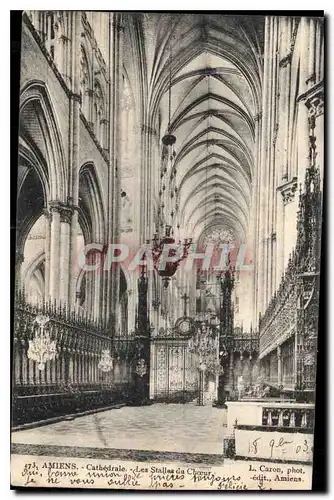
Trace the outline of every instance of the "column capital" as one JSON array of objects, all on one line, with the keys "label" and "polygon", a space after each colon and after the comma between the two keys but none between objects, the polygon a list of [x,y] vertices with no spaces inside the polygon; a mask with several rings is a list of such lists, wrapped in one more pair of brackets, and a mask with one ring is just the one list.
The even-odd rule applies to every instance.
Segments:
[{"label": "column capital", "polygon": [[295,177],[278,187],[277,190],[281,193],[284,205],[285,205],[293,201],[295,197],[295,194],[297,190],[297,178]]},{"label": "column capital", "polygon": [[316,118],[319,116],[324,114],[324,99],[323,90],[319,90],[319,91],[310,96],[305,102],[306,107],[307,105],[309,117],[311,120],[313,117]]},{"label": "column capital", "polygon": [[51,215],[50,210],[46,207],[44,207],[43,212],[44,217],[48,219],[49,220],[51,219]]},{"label": "column capital", "polygon": [[69,206],[62,206],[60,209],[60,222],[64,222],[69,224],[71,221],[72,216],[73,212],[73,208]]},{"label": "column capital", "polygon": [[312,117],[316,118],[324,113],[324,93],[323,80],[312,87],[302,94],[298,96],[297,101],[303,101],[308,110],[309,115],[310,119]]},{"label": "column capital", "polygon": [[49,210],[48,212],[46,208],[44,213],[48,217],[52,217],[53,212],[54,213],[58,213],[60,216],[60,222],[63,222],[70,223],[75,207],[68,203],[67,204],[59,201],[53,201],[49,203]]},{"label": "column capital", "polygon": [[48,213],[52,215],[52,213],[59,213],[60,209],[62,203],[59,201],[50,201],[48,205]]},{"label": "column capital", "polygon": [[67,203],[64,203],[63,205],[70,208],[73,212],[74,213],[75,211],[79,211],[79,205],[75,205],[73,201],[73,197],[68,196]]}]

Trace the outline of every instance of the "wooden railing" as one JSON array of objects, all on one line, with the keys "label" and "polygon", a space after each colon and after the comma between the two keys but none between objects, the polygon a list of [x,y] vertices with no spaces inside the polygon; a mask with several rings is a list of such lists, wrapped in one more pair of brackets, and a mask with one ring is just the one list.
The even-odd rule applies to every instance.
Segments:
[{"label": "wooden railing", "polygon": [[[105,325],[91,320],[87,317],[80,315],[57,303],[42,303],[38,305],[34,305],[27,302],[23,293],[19,293],[16,298],[15,305],[14,328],[14,362],[13,379],[14,387],[39,386],[51,386],[55,384],[82,384],[98,382],[100,379],[97,365],[103,349],[111,349],[111,338],[105,334],[107,330]],[[29,343],[40,330],[35,318],[39,315],[47,316],[49,320],[45,327],[45,331],[50,335],[50,339],[56,343],[57,354],[55,359],[45,363],[44,370],[39,370],[36,362],[28,358]]]},{"label": "wooden railing", "polygon": [[280,344],[286,340],[294,334],[296,330],[297,291],[297,272],[296,255],[294,251],[290,257],[286,271],[278,289],[275,293],[265,313],[260,319],[259,323],[260,343],[260,356],[263,357],[268,354],[275,344]]},{"label": "wooden railing", "polygon": [[259,358],[264,366],[272,352],[278,350],[283,358],[283,381],[278,384],[286,388],[292,389],[299,401],[313,401],[316,381],[315,375],[318,329],[320,254],[321,213],[322,195],[319,169],[316,165],[316,136],[314,132],[314,121],[313,128],[310,135],[309,164],[305,174],[304,190],[300,189],[297,222],[297,235],[295,251],[290,255],[289,262],[279,288],[270,302],[265,313],[259,320],[260,346]]},{"label": "wooden railing", "polygon": [[[29,304],[22,291],[16,295],[14,314],[13,363],[12,375],[14,406],[14,422],[20,423],[29,420],[35,420],[73,411],[83,411],[88,408],[126,400],[130,397],[133,383],[133,357],[136,345],[134,337],[113,337],[110,327],[102,322],[94,321],[88,317],[70,310],[64,305],[53,303]],[[39,370],[38,363],[29,357],[29,343],[35,338],[39,328],[36,317],[40,315],[46,316],[50,319],[45,326],[45,330],[56,345],[56,355],[54,359],[45,362],[43,369]],[[103,350],[109,350],[113,363],[111,370],[104,373],[99,366]]]},{"label": "wooden railing", "polygon": [[235,329],[233,339],[233,352],[240,352],[241,354],[246,353],[250,354],[254,353],[259,354],[259,336],[258,332],[247,332],[239,331],[239,329]]}]

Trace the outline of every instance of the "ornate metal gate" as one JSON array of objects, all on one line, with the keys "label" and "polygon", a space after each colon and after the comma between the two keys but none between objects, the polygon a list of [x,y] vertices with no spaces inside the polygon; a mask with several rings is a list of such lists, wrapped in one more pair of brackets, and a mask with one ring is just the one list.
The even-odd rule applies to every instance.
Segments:
[{"label": "ornate metal gate", "polygon": [[162,328],[158,336],[151,338],[150,387],[150,398],[156,401],[174,403],[185,403],[195,400],[198,396],[198,384],[199,372],[196,354],[188,352],[188,344],[187,340],[181,337],[175,336],[175,332],[171,331],[165,332]]}]

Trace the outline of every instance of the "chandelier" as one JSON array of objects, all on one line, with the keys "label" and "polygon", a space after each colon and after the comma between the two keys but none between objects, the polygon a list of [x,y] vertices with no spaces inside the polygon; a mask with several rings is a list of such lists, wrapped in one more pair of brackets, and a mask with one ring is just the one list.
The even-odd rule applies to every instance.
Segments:
[{"label": "chandelier", "polygon": [[47,361],[55,360],[57,354],[56,341],[51,341],[49,332],[45,332],[45,327],[49,321],[49,316],[37,315],[35,321],[38,325],[38,329],[33,340],[29,340],[29,348],[27,354],[28,358],[36,362],[39,370],[43,370]]},{"label": "chandelier", "polygon": [[102,350],[101,358],[98,364],[98,368],[102,371],[105,372],[109,372],[113,367],[113,360],[110,355],[110,350],[108,349],[104,350]]},{"label": "chandelier", "polygon": [[[156,233],[152,241],[152,254],[153,264],[160,277],[162,277],[164,283],[164,287],[167,288],[170,280],[177,270],[181,261],[187,258],[192,241],[192,238],[185,239],[184,243],[178,242],[171,236],[172,227],[168,225],[166,226],[165,237],[160,241]],[[165,245],[173,245],[173,248],[169,248],[169,253],[168,257],[174,257],[175,260],[171,262],[164,262],[161,259]]]}]

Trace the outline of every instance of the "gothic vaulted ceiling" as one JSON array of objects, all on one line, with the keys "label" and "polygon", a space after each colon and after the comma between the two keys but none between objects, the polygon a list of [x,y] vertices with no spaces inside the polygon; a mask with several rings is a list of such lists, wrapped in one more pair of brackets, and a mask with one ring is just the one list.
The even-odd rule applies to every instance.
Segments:
[{"label": "gothic vaulted ceiling", "polygon": [[147,74],[149,116],[153,126],[159,129],[161,138],[166,132],[168,125],[168,89],[170,74],[172,85],[171,110],[171,129],[176,138],[176,165],[179,202],[179,219],[181,226],[199,238],[209,229],[222,228],[230,230],[239,238],[246,238],[254,172],[255,118],[261,108],[261,90],[264,18],[255,16],[249,18],[233,16],[190,14],[144,14],[142,18]]}]

